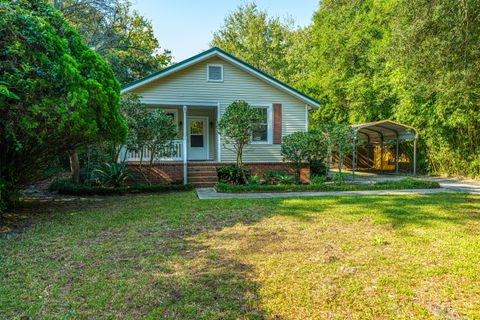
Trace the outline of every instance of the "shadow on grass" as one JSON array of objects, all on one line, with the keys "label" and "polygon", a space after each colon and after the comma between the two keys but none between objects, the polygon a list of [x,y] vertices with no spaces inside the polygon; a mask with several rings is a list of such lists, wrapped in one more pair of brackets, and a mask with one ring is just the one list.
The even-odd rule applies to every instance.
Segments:
[{"label": "shadow on grass", "polygon": [[[241,318],[260,319],[265,318],[258,295],[258,283],[251,280],[252,268],[203,243],[202,239],[215,236],[216,232],[239,224],[252,225],[272,216],[283,216],[307,222],[321,215],[339,215],[345,217],[357,217],[367,214],[382,223],[389,223],[395,228],[444,222],[462,224],[473,218],[477,219],[478,207],[472,204],[477,199],[462,195],[450,195],[355,197],[341,197],[288,199],[242,199],[199,201],[192,192],[167,195],[115,197],[96,203],[83,202],[34,208],[30,210],[37,221],[34,228],[26,227],[22,232],[5,236],[0,243],[0,255],[6,258],[0,261],[0,275],[9,294],[0,299],[1,311],[6,317],[55,317],[64,315],[90,317],[143,317],[177,319],[230,319]],[[446,213],[445,209],[455,209],[458,214]],[[340,205],[345,212],[338,212]],[[49,212],[45,216],[39,212]]]},{"label": "shadow on grass", "polygon": [[422,226],[427,227],[436,223],[465,224],[473,220],[480,220],[480,207],[478,197],[462,194],[444,193],[446,194],[403,196],[374,196],[362,197],[340,196],[323,199],[317,198],[307,198],[291,200],[285,198],[279,205],[283,214],[307,221],[320,215],[328,215],[341,205],[344,211],[340,216],[371,216],[377,223],[387,224],[398,229],[409,227]]},{"label": "shadow on grass", "polygon": [[195,238],[238,222],[253,223],[263,216],[240,208],[231,210],[197,202],[191,193],[154,196],[118,197],[95,203],[42,204],[37,207],[29,205],[16,213],[22,215],[22,228],[2,235],[0,246],[0,273],[7,295],[0,295],[0,317],[74,317],[97,318],[108,317],[184,319],[235,319],[239,318],[260,319],[266,318],[259,306],[256,283],[249,280],[250,267],[202,244]]}]

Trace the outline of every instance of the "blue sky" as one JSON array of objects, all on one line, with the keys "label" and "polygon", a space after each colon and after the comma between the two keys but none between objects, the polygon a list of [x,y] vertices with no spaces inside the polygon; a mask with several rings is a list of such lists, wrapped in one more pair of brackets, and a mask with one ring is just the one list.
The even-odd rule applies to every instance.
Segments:
[{"label": "blue sky", "polygon": [[[176,63],[209,48],[209,43],[212,38],[212,34],[222,26],[225,16],[246,1],[222,0],[132,0],[135,9],[152,22],[155,34],[162,47],[171,50]],[[258,7],[267,11],[270,15],[294,19],[296,25],[303,26],[310,24],[314,12],[318,7],[319,0],[256,0]]]}]

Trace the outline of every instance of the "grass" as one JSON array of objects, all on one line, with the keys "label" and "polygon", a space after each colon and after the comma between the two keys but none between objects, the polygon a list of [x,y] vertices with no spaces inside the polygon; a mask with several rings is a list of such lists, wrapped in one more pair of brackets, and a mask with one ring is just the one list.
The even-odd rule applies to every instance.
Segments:
[{"label": "grass", "polygon": [[192,191],[174,194],[117,196],[107,197],[103,201],[29,204],[15,214],[23,222],[22,227],[0,236],[0,318],[30,318],[225,319],[307,319],[480,318],[480,266],[480,196],[460,194],[351,197],[347,196],[312,198],[198,200]]},{"label": "grass", "polygon": [[434,181],[414,179],[412,178],[406,178],[398,180],[391,180],[376,182],[373,184],[356,184],[348,183],[340,185],[330,184],[306,185],[259,185],[255,184],[245,185],[235,185],[223,183],[218,183],[214,186],[218,192],[229,193],[265,192],[310,192],[315,191],[319,192],[338,191],[380,190],[416,189],[440,188],[440,185]]}]

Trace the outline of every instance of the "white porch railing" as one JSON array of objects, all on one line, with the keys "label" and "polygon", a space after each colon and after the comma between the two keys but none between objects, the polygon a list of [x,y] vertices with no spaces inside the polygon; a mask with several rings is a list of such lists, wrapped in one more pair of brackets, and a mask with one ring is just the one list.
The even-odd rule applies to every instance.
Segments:
[{"label": "white porch railing", "polygon": [[[169,146],[162,149],[157,152],[154,162],[167,161],[181,161],[183,158],[183,146],[182,148],[183,140],[173,140],[173,143]],[[140,149],[139,151],[127,151],[126,154],[125,161],[130,162],[128,161],[136,162],[140,161],[141,155]],[[151,157],[151,150],[144,150],[143,155],[143,162],[149,162]]]}]

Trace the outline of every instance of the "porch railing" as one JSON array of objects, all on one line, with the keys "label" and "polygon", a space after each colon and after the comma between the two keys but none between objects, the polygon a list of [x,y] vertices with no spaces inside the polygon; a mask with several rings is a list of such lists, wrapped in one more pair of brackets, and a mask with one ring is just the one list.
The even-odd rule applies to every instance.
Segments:
[{"label": "porch railing", "polygon": [[[165,147],[157,152],[154,162],[167,161],[179,161],[183,159],[183,140],[173,140],[171,145]],[[128,150],[126,153],[125,161],[137,162],[140,161],[141,155],[141,151],[139,150],[134,151]],[[151,150],[144,150],[143,155],[143,162],[149,162],[151,157]]]}]

